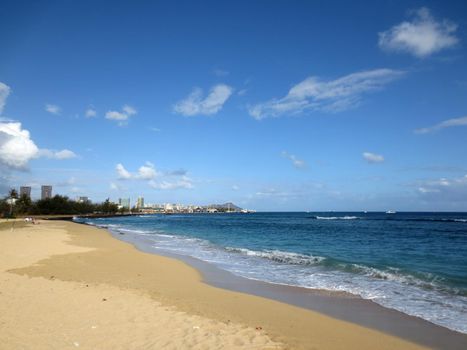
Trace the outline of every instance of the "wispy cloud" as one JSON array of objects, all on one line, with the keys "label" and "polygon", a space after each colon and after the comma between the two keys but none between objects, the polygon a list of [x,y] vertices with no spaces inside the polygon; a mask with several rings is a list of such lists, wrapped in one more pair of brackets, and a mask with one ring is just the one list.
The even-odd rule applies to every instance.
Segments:
[{"label": "wispy cloud", "polygon": [[225,77],[229,75],[230,73],[229,71],[217,68],[213,70],[213,74],[217,76],[218,77]]},{"label": "wispy cloud", "polygon": [[454,202],[467,202],[467,175],[459,177],[447,178],[441,178],[429,180],[423,180],[413,184],[417,192],[424,200],[431,201],[451,203]]},{"label": "wispy cloud", "polygon": [[206,115],[214,115],[220,111],[233,92],[233,88],[224,84],[219,84],[212,87],[208,95],[204,98],[202,89],[196,87],[188,97],[176,103],[173,108],[174,112],[185,116]]},{"label": "wispy cloud", "polygon": [[384,162],[384,157],[381,155],[369,152],[364,152],[362,155],[365,160],[366,161],[371,164]]},{"label": "wispy cloud", "polygon": [[47,149],[40,149],[37,155],[39,157],[44,157],[52,159],[63,160],[68,159],[75,158],[78,156],[72,151],[67,149],[59,150],[59,151]]},{"label": "wispy cloud", "polygon": [[61,109],[58,105],[50,104],[46,104],[45,106],[45,110],[50,113],[56,115],[60,115],[61,111]]},{"label": "wispy cloud", "polygon": [[[188,189],[193,188],[193,180],[186,175],[187,174],[186,170],[181,169],[172,171],[163,172],[156,170],[155,166],[151,162],[147,162],[139,168],[136,172],[130,172],[120,163],[116,165],[116,171],[119,180],[142,180],[147,181],[147,183],[151,188],[159,190],[171,190],[183,188]],[[118,185],[114,183],[111,184],[112,189],[121,189]]]},{"label": "wispy cloud", "polygon": [[297,158],[296,156],[285,151],[281,151],[281,156],[291,161],[292,165],[296,168],[298,169],[302,169],[306,167],[306,162],[302,160]]},{"label": "wispy cloud", "polygon": [[0,83],[0,114],[2,113],[5,105],[6,105],[6,101],[10,93],[10,87],[7,85],[1,82]]},{"label": "wispy cloud", "polygon": [[127,105],[124,105],[122,109],[123,109],[124,113],[125,113],[129,116],[137,114],[137,110],[131,106]]},{"label": "wispy cloud", "polygon": [[117,191],[121,189],[121,186],[119,184],[112,182],[109,184],[109,188],[112,190],[117,190]]},{"label": "wispy cloud", "polygon": [[167,175],[178,176],[184,176],[188,173],[187,170],[183,169],[177,169],[175,170],[174,170],[166,172]]},{"label": "wispy cloud", "polygon": [[461,126],[467,126],[467,116],[464,116],[464,117],[449,119],[441,122],[433,126],[417,129],[416,128],[415,133],[419,134],[423,134],[437,131],[445,128]]},{"label": "wispy cloud", "polygon": [[183,175],[181,179],[169,180],[154,181],[154,180],[149,181],[148,185],[154,189],[161,190],[189,189],[190,189],[194,188],[192,180],[188,177]]},{"label": "wispy cloud", "polygon": [[361,101],[364,94],[382,89],[386,85],[404,75],[404,71],[388,69],[378,69],[374,70],[363,71],[350,74],[335,80],[324,81],[314,76],[307,78],[291,88],[285,97],[278,99],[273,99],[266,102],[257,104],[249,107],[249,112],[251,116],[258,120],[270,117],[278,117],[286,114],[291,115],[300,113],[307,110],[312,111],[337,112],[343,111],[357,106]]},{"label": "wispy cloud", "polygon": [[92,107],[88,108],[85,112],[85,117],[88,118],[92,118],[97,116],[97,111],[93,108]]},{"label": "wispy cloud", "polygon": [[441,21],[437,21],[431,14],[428,8],[423,7],[413,12],[414,17],[411,21],[405,21],[397,25],[386,31],[379,33],[379,47],[387,51],[406,52],[418,57],[423,58],[447,48],[451,48],[457,44],[459,39],[454,35],[458,26],[454,23],[445,19]]},{"label": "wispy cloud", "polygon": [[126,125],[130,117],[137,114],[137,110],[129,105],[125,105],[122,107],[122,111],[117,111],[113,110],[109,111],[105,114],[105,118],[109,120],[114,120],[119,122],[117,125],[122,126]]}]

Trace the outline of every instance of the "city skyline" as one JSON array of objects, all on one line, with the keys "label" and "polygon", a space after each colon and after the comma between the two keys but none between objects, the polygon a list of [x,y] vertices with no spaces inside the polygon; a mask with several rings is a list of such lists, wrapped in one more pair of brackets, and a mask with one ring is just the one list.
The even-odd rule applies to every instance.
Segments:
[{"label": "city skyline", "polygon": [[0,60],[0,195],[6,195],[10,188],[31,187],[34,199],[44,183],[52,185],[54,192],[72,197],[86,196],[97,202],[144,195],[145,201],[155,203],[196,203],[202,205],[227,202],[262,211],[361,211],[425,211],[467,211],[467,67],[466,63],[467,3],[460,1],[415,1],[338,3],[264,2],[208,3],[202,10],[192,3],[157,4],[145,3],[135,5],[88,1],[59,3],[37,1],[26,6],[7,1],[0,16],[0,31],[4,47]]}]

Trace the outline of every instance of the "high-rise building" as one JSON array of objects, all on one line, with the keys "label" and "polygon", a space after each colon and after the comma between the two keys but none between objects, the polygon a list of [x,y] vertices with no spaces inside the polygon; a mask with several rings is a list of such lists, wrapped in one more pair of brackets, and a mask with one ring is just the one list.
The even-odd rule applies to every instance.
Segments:
[{"label": "high-rise building", "polygon": [[138,197],[136,205],[137,209],[141,209],[144,208],[144,197],[140,196],[141,197]]},{"label": "high-rise building", "polygon": [[20,188],[20,192],[19,194],[21,198],[24,194],[25,195],[29,198],[31,198],[31,187],[29,186],[21,186]]},{"label": "high-rise building", "polygon": [[52,196],[52,186],[48,185],[42,185],[41,188],[41,198],[42,200],[53,197]]},{"label": "high-rise building", "polygon": [[130,198],[119,198],[119,206],[122,208],[124,208],[129,210],[130,208]]},{"label": "high-rise building", "polygon": [[90,197],[84,196],[78,196],[76,200],[77,202],[82,203],[89,203],[91,202],[89,198]]}]

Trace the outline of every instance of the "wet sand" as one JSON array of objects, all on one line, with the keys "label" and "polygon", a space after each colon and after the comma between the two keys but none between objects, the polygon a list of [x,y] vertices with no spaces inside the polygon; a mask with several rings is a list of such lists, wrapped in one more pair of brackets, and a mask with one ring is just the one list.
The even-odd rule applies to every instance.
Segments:
[{"label": "wet sand", "polygon": [[216,349],[220,348],[289,349],[421,349],[426,347],[390,334],[336,318],[311,310],[251,294],[219,288],[204,283],[202,274],[182,261],[139,251],[129,244],[115,239],[105,230],[69,222],[43,222],[39,225],[28,225],[11,230],[0,225],[0,275],[1,281],[0,308],[0,343],[8,349],[95,348],[103,344],[112,348],[130,349],[191,348]]},{"label": "wet sand", "polygon": [[408,340],[434,349],[463,350],[467,348],[467,335],[439,326],[417,317],[410,316],[396,310],[386,308],[378,304],[355,295],[343,292],[334,292],[322,290],[314,290],[292,286],[273,284],[241,277],[220,269],[213,265],[192,257],[168,253],[145,244],[145,238],[138,240],[133,239],[131,235],[123,235],[119,233],[111,233],[114,237],[132,244],[142,251],[176,258],[186,262],[201,272],[204,282],[216,287],[263,297],[283,302],[292,305],[311,310],[342,320],[351,322]]}]

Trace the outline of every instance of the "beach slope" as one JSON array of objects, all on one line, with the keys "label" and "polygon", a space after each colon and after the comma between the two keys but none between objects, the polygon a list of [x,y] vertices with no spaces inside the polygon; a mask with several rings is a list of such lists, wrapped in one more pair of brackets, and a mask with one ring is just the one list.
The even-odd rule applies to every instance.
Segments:
[{"label": "beach slope", "polygon": [[115,239],[106,230],[64,221],[41,221],[39,225],[0,223],[0,343],[6,349],[95,349],[102,348],[125,349],[307,349],[422,349],[423,347],[393,336],[307,310],[264,298],[216,288],[203,283],[198,271],[178,260],[141,252],[130,245]]}]

